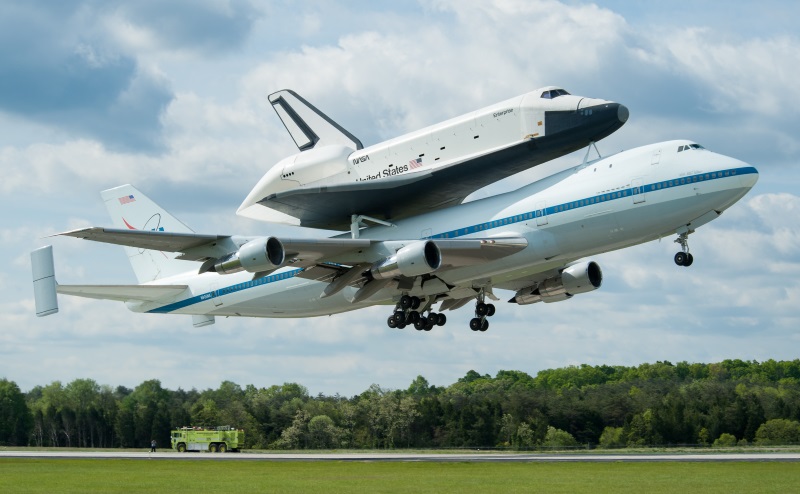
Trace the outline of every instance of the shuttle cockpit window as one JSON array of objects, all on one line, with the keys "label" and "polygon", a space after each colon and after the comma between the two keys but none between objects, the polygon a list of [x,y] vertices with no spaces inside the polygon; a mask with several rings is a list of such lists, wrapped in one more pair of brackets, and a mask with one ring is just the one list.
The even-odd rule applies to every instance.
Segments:
[{"label": "shuttle cockpit window", "polygon": [[678,151],[679,152],[680,152],[692,149],[698,149],[702,150],[706,148],[700,145],[695,143],[696,144],[683,145],[679,146]]},{"label": "shuttle cockpit window", "polygon": [[549,90],[542,92],[541,97],[541,98],[546,99],[552,99],[563,95],[567,95],[571,94],[569,93],[563,89],[552,89],[554,90]]}]

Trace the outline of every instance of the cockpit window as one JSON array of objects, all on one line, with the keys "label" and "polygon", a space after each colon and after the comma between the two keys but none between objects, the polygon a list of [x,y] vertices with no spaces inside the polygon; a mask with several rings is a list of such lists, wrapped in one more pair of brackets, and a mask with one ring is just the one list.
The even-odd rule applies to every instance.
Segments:
[{"label": "cockpit window", "polygon": [[679,146],[678,151],[679,152],[680,152],[692,149],[705,149],[704,147],[698,144],[694,143],[695,144],[683,145]]},{"label": "cockpit window", "polygon": [[555,89],[551,90],[545,91],[541,93],[541,98],[546,99],[551,99],[564,95],[570,95],[570,93],[569,93],[563,89]]}]

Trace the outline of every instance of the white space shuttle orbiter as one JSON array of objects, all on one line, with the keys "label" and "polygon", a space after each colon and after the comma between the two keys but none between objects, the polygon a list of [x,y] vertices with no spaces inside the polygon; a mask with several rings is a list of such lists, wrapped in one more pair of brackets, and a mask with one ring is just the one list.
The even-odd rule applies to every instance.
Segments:
[{"label": "white space shuttle orbiter", "polygon": [[560,88],[549,86],[366,148],[361,141],[290,89],[270,94],[269,100],[300,151],[274,165],[251,191],[238,210],[239,215],[267,221],[312,227],[345,230],[354,228],[355,216],[379,220],[394,220],[459,204],[469,194],[486,185],[584,147],[613,133],[627,121],[629,113],[625,106],[611,101],[575,96]]}]

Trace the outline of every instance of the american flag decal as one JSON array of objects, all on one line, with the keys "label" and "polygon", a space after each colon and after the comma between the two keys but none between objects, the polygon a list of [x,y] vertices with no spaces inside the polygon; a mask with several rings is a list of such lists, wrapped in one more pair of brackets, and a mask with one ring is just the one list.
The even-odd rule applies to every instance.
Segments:
[{"label": "american flag decal", "polygon": [[135,202],[135,198],[134,195],[128,195],[130,196],[125,196],[118,198],[119,203],[122,205],[129,204],[127,203]]},{"label": "american flag decal", "polygon": [[409,164],[410,169],[414,169],[423,166],[422,162],[422,158],[418,158],[410,161]]}]

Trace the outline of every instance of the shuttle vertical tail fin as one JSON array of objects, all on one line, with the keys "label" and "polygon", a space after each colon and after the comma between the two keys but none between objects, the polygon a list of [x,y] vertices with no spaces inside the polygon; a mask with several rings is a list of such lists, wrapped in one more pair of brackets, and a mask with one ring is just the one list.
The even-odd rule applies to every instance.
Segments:
[{"label": "shuttle vertical tail fin", "polygon": [[269,95],[270,102],[300,151],[305,151],[318,146],[337,144],[356,150],[364,148],[361,141],[292,90],[282,90]]},{"label": "shuttle vertical tail fin", "polygon": [[[130,184],[103,191],[101,195],[112,220],[114,227],[123,229],[161,231],[166,231],[178,233],[194,233],[190,228],[159,206]],[[182,273],[192,269],[192,262],[175,259],[178,253],[156,251],[131,247],[124,247],[139,283],[151,281]]]}]

